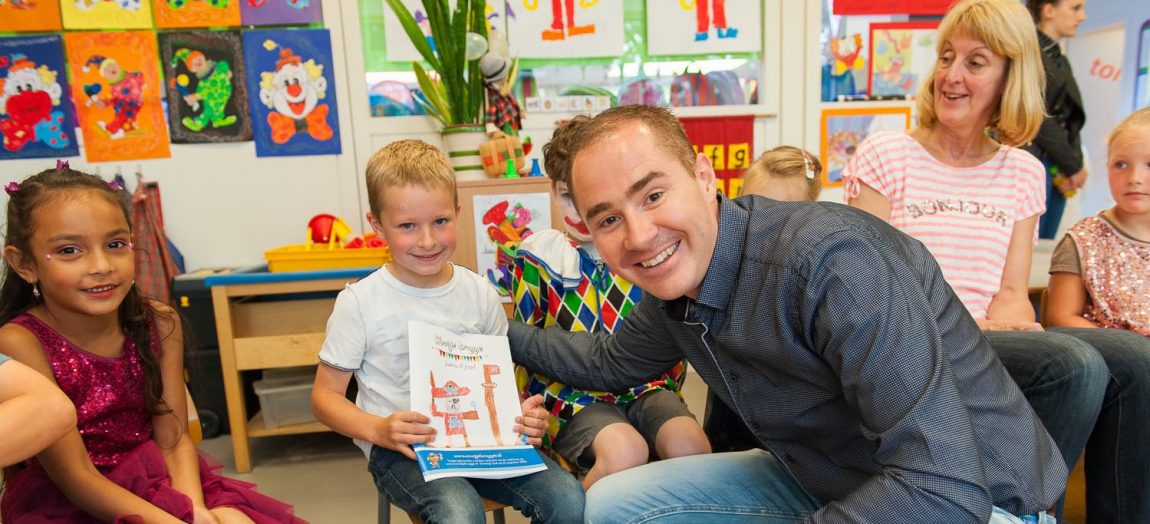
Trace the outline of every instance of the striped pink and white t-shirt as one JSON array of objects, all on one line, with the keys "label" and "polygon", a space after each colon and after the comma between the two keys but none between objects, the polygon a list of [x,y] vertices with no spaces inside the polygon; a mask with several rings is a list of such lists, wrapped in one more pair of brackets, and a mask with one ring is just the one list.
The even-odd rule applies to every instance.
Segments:
[{"label": "striped pink and white t-shirt", "polygon": [[849,199],[858,194],[859,183],[865,184],[886,197],[891,205],[890,224],[924,243],[937,260],[946,279],[974,318],[984,318],[991,300],[1000,288],[1014,223],[1045,212],[1045,171],[1043,165],[1029,153],[1021,149],[1002,145],[994,157],[980,165],[971,167],[953,167],[941,163],[906,132],[881,132],[871,136],[858,146],[842,176],[846,184],[845,198]]}]

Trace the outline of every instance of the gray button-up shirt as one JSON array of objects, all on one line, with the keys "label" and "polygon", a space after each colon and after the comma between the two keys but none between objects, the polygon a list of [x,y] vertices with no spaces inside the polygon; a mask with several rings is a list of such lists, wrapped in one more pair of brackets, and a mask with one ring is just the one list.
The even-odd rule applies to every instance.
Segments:
[{"label": "gray button-up shirt", "polygon": [[831,203],[783,203],[755,196],[731,201],[720,196],[718,242],[696,300],[663,301],[646,296],[614,335],[541,330],[513,322],[509,331],[514,360],[577,387],[616,391],[654,377],[685,356],[715,394],[737,411],[757,437],[793,474],[804,489],[824,506],[809,521],[918,522],[987,522],[992,504],[1017,514],[1036,513],[1052,506],[1064,489],[1067,472],[1057,448],[922,244],[866,213]]}]

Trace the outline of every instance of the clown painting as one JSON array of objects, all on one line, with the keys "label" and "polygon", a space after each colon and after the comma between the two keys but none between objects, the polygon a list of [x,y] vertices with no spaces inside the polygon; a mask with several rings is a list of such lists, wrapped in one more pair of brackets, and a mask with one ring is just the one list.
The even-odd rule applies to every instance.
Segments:
[{"label": "clown painting", "polygon": [[240,26],[239,0],[152,0],[155,14],[155,25],[160,28],[198,28],[232,26]]},{"label": "clown painting", "polygon": [[150,1],[142,0],[60,0],[60,7],[64,29],[146,29],[152,27],[152,14]]},{"label": "clown painting", "polygon": [[107,33],[83,32],[67,33],[64,38],[72,82],[72,92],[84,141],[86,158],[92,162],[169,157],[168,132],[160,99],[160,79],[157,67],[158,59],[155,35],[149,31]]},{"label": "clown painting", "polygon": [[110,108],[113,114],[109,120],[97,120],[96,124],[113,139],[124,138],[126,131],[136,130],[135,121],[142,108],[144,81],[142,71],[125,71],[115,58],[97,54],[89,57],[83,67],[85,73],[96,69],[100,78],[96,81],[83,86],[86,97],[85,103],[93,105],[101,109]]},{"label": "clown painting", "polygon": [[0,150],[0,159],[74,156],[79,153],[73,133],[75,125],[66,78],[63,70],[64,60],[60,36],[43,36],[0,39],[0,134],[2,134],[3,146]]},{"label": "clown painting", "polygon": [[245,62],[248,69],[248,92],[258,93],[259,101],[252,104],[253,133],[258,156],[287,156],[337,154],[341,152],[334,84],[331,71],[332,57],[329,32],[325,30],[258,30],[243,32]]},{"label": "clown painting", "polygon": [[163,32],[159,35],[160,55],[165,68],[168,113],[172,143],[233,142],[251,140],[251,129],[240,33],[236,31]]}]

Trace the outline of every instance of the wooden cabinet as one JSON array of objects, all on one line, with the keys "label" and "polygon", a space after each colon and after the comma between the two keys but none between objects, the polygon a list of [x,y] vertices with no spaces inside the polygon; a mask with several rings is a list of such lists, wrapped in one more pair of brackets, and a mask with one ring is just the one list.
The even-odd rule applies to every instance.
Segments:
[{"label": "wooden cabinet", "polygon": [[329,431],[327,427],[317,421],[269,428],[258,410],[249,418],[240,373],[244,371],[317,364],[327,320],[333,308],[336,293],[348,283],[355,282],[376,268],[359,269],[278,273],[242,273],[215,275],[206,278],[205,283],[211,290],[218,336],[222,372],[236,468],[236,472],[245,473],[252,469],[249,438]]}]

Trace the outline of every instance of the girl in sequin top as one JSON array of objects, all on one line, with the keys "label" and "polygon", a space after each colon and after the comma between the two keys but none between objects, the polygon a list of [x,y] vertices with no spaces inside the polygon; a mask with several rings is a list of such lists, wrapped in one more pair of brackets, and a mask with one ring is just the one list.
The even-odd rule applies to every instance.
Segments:
[{"label": "girl in sequin top", "polygon": [[221,477],[199,454],[188,436],[181,325],[171,307],[144,298],[132,280],[135,270],[131,228],[121,188],[62,164],[4,188],[8,193],[4,280],[0,287],[0,346],[6,354],[53,380],[75,405],[78,426],[50,445],[8,480],[0,505],[0,517],[6,522],[297,522],[288,506],[254,491],[251,484]]},{"label": "girl in sequin top", "polygon": [[1085,218],[1068,231],[1052,256],[1047,323],[1054,326],[1119,328],[1150,336],[1150,108],[1143,108],[1126,118],[1112,133],[1109,140],[1108,172],[1110,189],[1116,205],[1096,215]]}]

